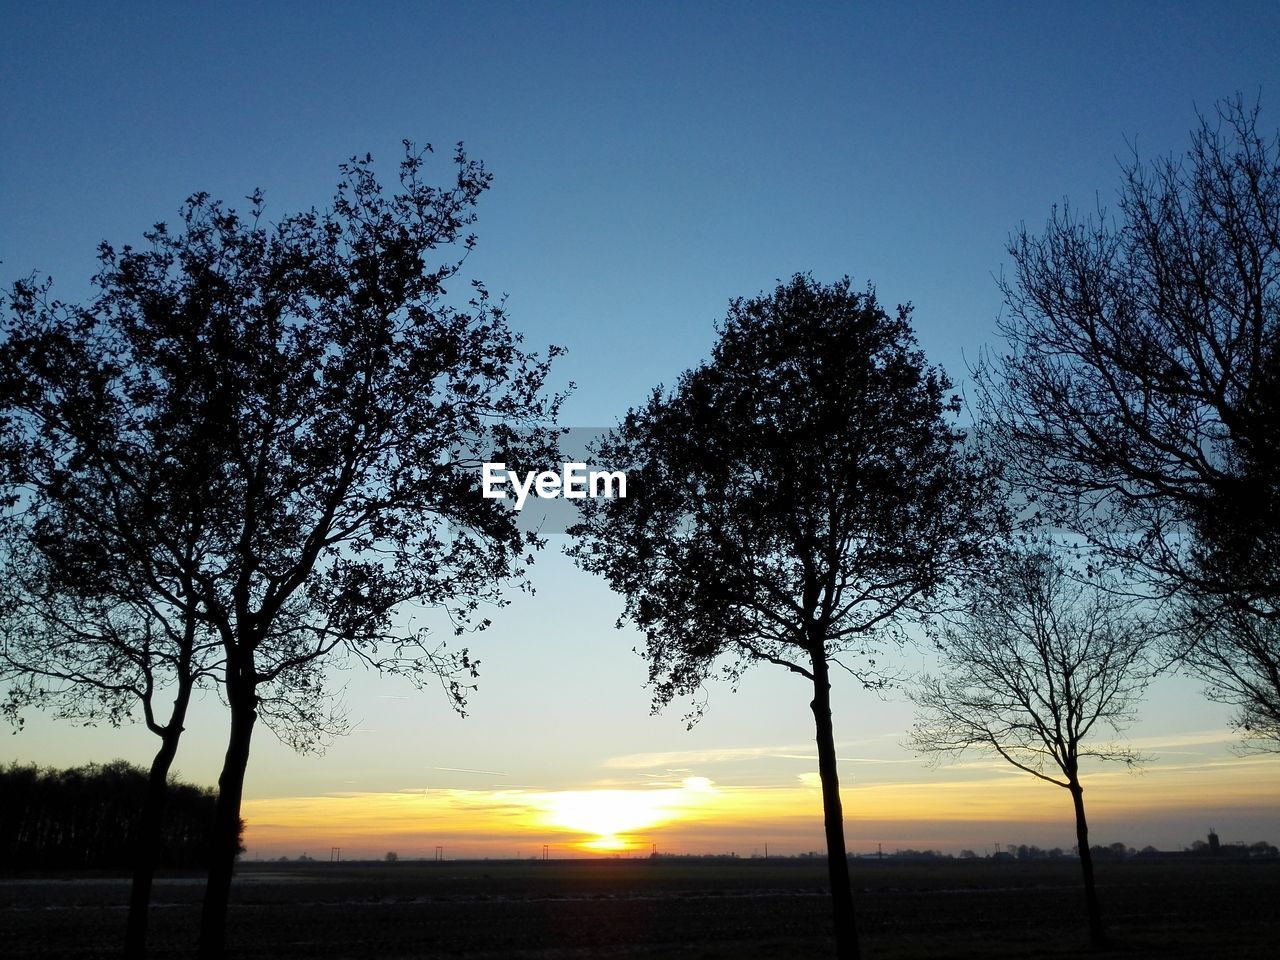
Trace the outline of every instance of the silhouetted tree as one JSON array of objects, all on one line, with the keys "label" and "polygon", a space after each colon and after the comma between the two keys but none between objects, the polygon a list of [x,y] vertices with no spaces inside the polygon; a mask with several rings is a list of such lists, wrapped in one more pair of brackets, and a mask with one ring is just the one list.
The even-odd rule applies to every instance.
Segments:
[{"label": "silhouetted tree", "polygon": [[120,724],[136,710],[159,740],[134,840],[134,870],[126,932],[126,954],[140,957],[145,949],[146,916],[154,870],[160,858],[168,779],[194,688],[218,668],[220,644],[201,612],[193,570],[208,522],[209,450],[199,442],[209,411],[209,385],[176,377],[164,383],[150,375],[159,351],[135,330],[97,323],[98,311],[110,308],[104,301],[82,309],[49,300],[49,283],[23,282],[12,290],[0,354],[0,441],[6,509],[0,517],[0,677],[8,681],[3,710],[20,727],[25,707],[36,706],[77,722]]},{"label": "silhouetted tree", "polygon": [[914,749],[927,754],[959,754],[971,749],[993,751],[1015,767],[1067,790],[1072,799],[1092,942],[1099,946],[1106,940],[1095,885],[1081,780],[1081,761],[1091,759],[1136,763],[1140,758],[1127,747],[1098,740],[1105,728],[1117,732],[1129,721],[1147,681],[1144,653],[1154,631],[1113,584],[1083,581],[1072,576],[1064,564],[1047,552],[1012,552],[986,583],[976,583],[966,609],[948,617],[939,637],[939,676],[926,676],[911,694],[922,712],[910,738]]},{"label": "silhouetted tree", "polygon": [[[1,710],[20,728],[25,707],[45,708],[57,717],[91,725],[103,721],[118,725],[140,710],[146,727],[161,740],[149,771],[147,788],[134,807],[128,848],[133,872],[125,939],[126,956],[145,954],[147,916],[154,873],[165,855],[167,810],[174,789],[169,777],[194,689],[217,671],[219,646],[197,610],[190,583],[133,553],[156,510],[120,510],[136,488],[118,482],[154,479],[155,460],[135,446],[122,464],[128,477],[115,470],[97,472],[91,482],[71,483],[33,468],[26,476],[35,482],[24,490],[25,508],[0,520],[0,678],[8,682]],[[309,749],[340,726],[337,718],[326,718],[322,709],[323,685],[313,664],[302,664],[284,674],[265,691],[272,731],[297,749]],[[90,489],[94,481],[106,481],[95,493],[112,490],[116,509],[91,514]],[[109,446],[104,430],[96,438],[103,448]],[[90,515],[107,523],[85,522]],[[27,464],[48,463],[34,457]],[[80,481],[95,471],[83,470]]]},{"label": "silhouetted tree", "polygon": [[439,189],[421,181],[425,157],[407,145],[397,193],[385,194],[367,157],[346,163],[332,206],[264,222],[262,196],[253,194],[248,219],[198,193],[184,205],[180,230],[158,225],[146,234],[146,249],[101,247],[97,300],[76,312],[48,302],[26,285],[17,299],[22,322],[53,337],[88,342],[81,353],[92,358],[101,338],[119,346],[119,357],[89,364],[67,393],[111,392],[129,376],[154,385],[156,410],[137,417],[143,446],[166,429],[177,438],[168,459],[202,477],[192,495],[199,528],[183,537],[184,502],[132,536],[190,582],[200,625],[217,639],[230,731],[216,809],[215,846],[201,926],[201,957],[221,956],[243,786],[253,730],[260,715],[280,709],[303,730],[316,716],[307,697],[272,695],[276,689],[309,688],[324,662],[350,660],[424,684],[440,682],[455,708],[462,709],[476,666],[465,651],[449,652],[409,617],[425,607],[446,611],[457,634],[488,625],[477,613],[482,602],[501,603],[501,586],[520,579],[535,538],[516,529],[514,515],[480,496],[478,465],[486,459],[542,463],[558,454],[552,421],[559,401],[542,393],[552,356],[528,355],[481,283],[472,280],[469,300],[454,303],[445,290],[475,240],[464,233],[490,174],[457,149],[455,182]]},{"label": "silhouetted tree", "polygon": [[1216,605],[1190,604],[1184,609],[1183,628],[1179,634],[1184,644],[1179,654],[1192,672],[1205,680],[1207,697],[1236,709],[1232,722],[1241,733],[1245,747],[1280,752],[1280,620],[1226,603]]},{"label": "silhouetted tree", "polygon": [[[139,814],[129,833],[133,877],[126,926],[126,955],[136,957],[145,953],[147,915],[153,878],[162,856],[164,824],[173,789],[168,780],[194,688],[214,663],[209,639],[190,612],[167,610],[159,599],[147,610],[144,596],[133,602],[94,596],[30,592],[34,581],[48,583],[41,557],[33,552],[17,563],[10,552],[4,562],[10,588],[20,585],[27,602],[5,619],[1,676],[10,680],[4,710],[20,724],[22,708],[33,705],[49,708],[58,716],[92,724],[102,715],[115,726],[140,706],[147,728],[161,740],[149,769],[148,788],[129,811]],[[171,706],[164,710],[164,697],[171,697]]]},{"label": "silhouetted tree", "polygon": [[949,419],[959,406],[942,371],[927,366],[911,332],[908,307],[888,315],[872,294],[852,291],[847,277],[827,286],[799,274],[770,294],[732,303],[709,362],[684,374],[670,394],[659,389],[598,444],[597,459],[628,473],[627,499],[586,501],[572,554],[583,568],[603,576],[626,599],[623,616],[644,631],[655,709],[698,691],[720,663],[732,679],[758,660],[773,663],[805,679],[812,693],[838,956],[857,957],[858,948],[847,861],[830,696],[833,664],[869,686],[878,685],[875,652],[884,643],[901,639],[902,618],[977,555],[985,530],[981,508],[989,493]]},{"label": "silhouetted tree", "polygon": [[[1056,209],[1040,236],[1021,229],[1011,240],[1014,274],[1002,283],[1008,309],[999,323],[1009,349],[984,371],[983,407],[1016,480],[1051,508],[1053,521],[1084,536],[1109,559],[1141,570],[1156,595],[1174,597],[1187,622],[1186,646],[1205,635],[1204,622],[1234,623],[1221,609],[1240,609],[1269,620],[1280,619],[1280,195],[1280,137],[1259,133],[1257,115],[1238,99],[1218,105],[1216,119],[1202,118],[1186,157],[1125,168],[1117,219],[1080,217],[1068,207]],[[1280,665],[1274,645],[1259,644],[1252,629],[1234,635],[1216,629],[1205,655],[1188,660],[1228,702],[1265,700],[1264,715],[1280,714]]]},{"label": "silhouetted tree", "polygon": [[[97,300],[82,308],[52,300],[50,283],[19,282],[11,292],[0,359],[0,448],[6,510],[0,517],[0,677],[8,682],[2,711],[20,727],[24,708],[37,707],[78,722],[120,724],[136,711],[159,740],[134,840],[134,869],[124,951],[132,957],[145,953],[147,911],[154,872],[159,860],[169,777],[194,688],[223,669],[222,644],[202,604],[203,588],[195,573],[229,495],[219,464],[220,385],[194,361],[200,343],[174,321],[166,331],[119,314],[120,302],[104,271]],[[314,663],[290,663],[263,688],[261,709],[273,731],[296,748],[308,749],[341,724],[324,710],[324,687]],[[105,246],[101,250],[104,266],[114,254]],[[284,632],[287,616],[272,629]]]}]

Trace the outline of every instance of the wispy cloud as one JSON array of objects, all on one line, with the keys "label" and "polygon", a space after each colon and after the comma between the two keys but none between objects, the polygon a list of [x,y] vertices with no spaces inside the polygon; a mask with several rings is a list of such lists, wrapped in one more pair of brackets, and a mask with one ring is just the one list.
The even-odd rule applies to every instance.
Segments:
[{"label": "wispy cloud", "polygon": [[[261,855],[335,845],[368,849],[374,856],[386,849],[430,851],[435,844],[447,844],[453,855],[512,855],[518,850],[537,850],[549,843],[574,853],[647,849],[652,841],[665,850],[720,850],[766,838],[781,849],[810,849],[821,838],[821,804],[816,771],[792,768],[771,785],[742,785],[695,776],[635,779],[634,785],[590,785],[554,790],[502,786],[493,789],[421,788],[394,793],[361,792],[245,801],[249,846]],[[1069,805],[1064,792],[1001,763],[976,759],[973,763],[932,772],[926,780],[846,778],[842,791],[850,837],[906,837],[951,831],[959,845],[971,846],[995,826],[1022,830],[1038,823],[1055,836],[1069,829]],[[1149,831],[1190,816],[1222,818],[1233,812],[1271,811],[1280,788],[1280,756],[1229,757],[1224,755],[1199,763],[1152,763],[1142,775],[1133,775],[1120,766],[1098,766],[1086,775],[1090,808],[1100,821],[1140,818]],[[709,755],[757,758],[788,752],[783,748],[738,748]]]},{"label": "wispy cloud", "polygon": [[[758,760],[780,760],[816,763],[816,752],[812,744],[798,744],[707,748],[689,750],[630,754],[609,758],[602,763],[605,768],[638,771],[655,770],[684,772],[695,768],[716,764],[748,762]],[[841,762],[874,764],[879,763],[916,763],[911,759],[853,756],[839,758]],[[862,745],[863,741],[838,744],[839,749]]]},{"label": "wispy cloud", "polygon": [[610,769],[637,770],[669,769],[762,759],[814,759],[814,755],[806,744],[797,745],[708,748],[704,749],[630,754],[606,759],[603,766]]},{"label": "wispy cloud", "polygon": [[1125,741],[1139,750],[1157,752],[1172,752],[1182,748],[1198,746],[1227,745],[1234,743],[1239,739],[1237,734],[1226,728],[1210,730],[1164,735],[1154,735],[1129,739]]},{"label": "wispy cloud", "polygon": [[907,765],[924,766],[919,759],[911,758],[886,758],[864,757],[837,757],[838,761],[842,763],[848,763],[884,765]]}]

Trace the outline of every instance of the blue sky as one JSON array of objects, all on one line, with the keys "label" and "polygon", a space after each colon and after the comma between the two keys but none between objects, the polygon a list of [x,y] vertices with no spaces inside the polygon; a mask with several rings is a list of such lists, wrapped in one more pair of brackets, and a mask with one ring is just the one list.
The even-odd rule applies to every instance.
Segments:
[{"label": "blue sky", "polygon": [[[1196,115],[1227,95],[1261,96],[1264,126],[1280,127],[1280,8],[1273,3],[885,4],[648,3],[320,4],[4,4],[0,57],[0,280],[43,271],[69,300],[86,293],[97,241],[128,242],[198,189],[233,202],[260,186],[271,216],[328,201],[341,159],[371,151],[390,177],[402,138],[437,144],[442,176],[454,141],[490,166],[495,186],[482,200],[469,272],[508,297],[511,319],[533,346],[554,342],[570,349],[555,377],[578,384],[564,411],[568,425],[606,426],[652,387],[705,358],[729,298],[752,295],[799,270],[875,284],[886,303],[913,301],[920,344],[959,381],[981,347],[993,344],[1006,236],[1021,223],[1041,224],[1055,202],[1110,205],[1131,147],[1148,157],[1183,151]],[[791,746],[809,742],[807,695],[787,678],[756,670],[736,696],[715,689],[709,718],[686,734],[677,709],[649,718],[635,636],[612,628],[620,602],[561,558],[549,555],[537,567],[538,596],[518,599],[474,645],[484,661],[482,686],[464,723],[434,699],[355,675],[346,696],[358,730],[320,759],[293,757],[263,735],[250,770],[248,795],[281,797],[433,785],[484,790],[496,780],[544,790],[613,782],[625,769],[609,762],[633,754]],[[847,778],[938,781],[896,746],[911,716],[904,705],[837,688],[837,737],[849,744]],[[62,762],[150,755],[145,734],[86,731],[37,719],[9,745],[12,758]],[[1140,735],[1181,742],[1225,727],[1225,711],[1202,701],[1193,682],[1169,681],[1154,693]],[[771,783],[797,777],[812,766],[748,753],[692,770],[723,783]],[[213,781],[222,734],[212,694],[178,761],[187,776]],[[1258,812],[1243,833],[1280,839],[1277,818]],[[1203,757],[1230,764],[1221,736]],[[1229,818],[1205,811],[1225,834]]]}]

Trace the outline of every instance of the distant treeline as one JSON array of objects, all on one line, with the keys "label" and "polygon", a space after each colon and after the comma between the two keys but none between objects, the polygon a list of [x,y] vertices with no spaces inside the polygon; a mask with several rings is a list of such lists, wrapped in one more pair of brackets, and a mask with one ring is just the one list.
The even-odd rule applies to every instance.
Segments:
[{"label": "distant treeline", "polygon": [[[1216,857],[1242,859],[1280,857],[1280,849],[1266,841],[1258,841],[1252,844],[1238,842],[1218,844],[1216,835],[1212,835],[1209,842],[1197,839],[1187,848],[1179,850],[1161,850],[1149,845],[1139,850],[1119,842],[1108,845],[1091,845],[1090,850],[1094,860],[1113,861],[1136,859],[1187,857]],[[940,860],[945,859],[984,859],[1001,861],[1054,860],[1078,857],[1076,848],[1065,850],[1060,847],[1044,849],[1034,845],[1010,845],[1002,848],[998,844],[995,851],[979,854],[970,849],[962,850],[958,856],[934,850],[897,849],[891,854],[883,854],[883,858]],[[863,854],[861,859],[872,859],[877,855]]]},{"label": "distant treeline", "polygon": [[[1240,842],[1219,843],[1216,834],[1211,834],[1208,841],[1195,839],[1189,847],[1176,850],[1159,850],[1151,845],[1139,850],[1119,842],[1108,845],[1091,845],[1090,850],[1094,860],[1111,861],[1162,858],[1220,858],[1227,859],[1280,858],[1280,848],[1265,840],[1247,844]],[[982,854],[967,848],[955,854],[934,849],[897,848],[891,851],[848,853],[849,858],[861,860],[914,860],[931,861],[954,860],[988,860],[998,862],[1077,859],[1078,849],[1057,847],[1045,849],[1035,845],[1019,844],[996,845],[994,851],[988,848]],[[732,860],[740,858],[737,853],[709,854],[675,854],[654,852],[649,859],[676,860]],[[772,854],[763,858],[757,853],[748,859],[791,860],[825,859],[826,854],[817,850],[794,854]]]},{"label": "distant treeline", "polygon": [[[122,760],[62,770],[13,763],[0,770],[0,867],[10,869],[33,868],[79,868],[130,869],[137,849],[138,823],[147,787],[147,771]],[[200,868],[207,866],[216,794],[211,788],[171,781],[162,832],[161,867]]]}]

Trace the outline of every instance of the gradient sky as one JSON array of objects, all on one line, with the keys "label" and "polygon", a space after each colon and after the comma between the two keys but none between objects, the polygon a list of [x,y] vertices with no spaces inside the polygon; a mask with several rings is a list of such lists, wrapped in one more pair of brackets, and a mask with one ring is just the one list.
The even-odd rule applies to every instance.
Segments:
[{"label": "gradient sky", "polygon": [[[97,241],[130,242],[198,189],[233,202],[261,186],[270,216],[328,202],[340,160],[371,151],[390,176],[402,138],[437,144],[445,176],[450,145],[460,140],[494,172],[467,269],[507,296],[511,318],[531,344],[569,347],[554,376],[579,385],[564,408],[567,425],[602,426],[706,356],[729,298],[752,295],[799,270],[874,283],[886,303],[912,301],[921,346],[959,381],[980,348],[993,343],[1006,236],[1020,223],[1041,224],[1055,202],[1113,205],[1122,161],[1184,151],[1197,112],[1236,92],[1262,99],[1264,127],[1280,127],[1280,7],[1273,3],[886,4],[371,4],[36,4],[5,2],[0,40],[0,280],[50,273],[64,300],[86,293]],[[634,850],[802,852],[822,845],[805,684],[775,668],[757,667],[736,692],[714,688],[708,717],[687,733],[678,707],[651,717],[635,633],[612,628],[621,602],[559,555],[555,538],[535,569],[536,597],[517,597],[471,645],[483,666],[469,718],[451,716],[442,698],[359,674],[344,679],[352,732],[319,757],[296,757],[260,728],[246,786],[249,856],[346,853],[534,855],[547,843],[563,856],[611,834]],[[900,747],[912,713],[897,694],[880,698],[837,683],[835,701],[850,847],[982,848],[1021,842],[1071,847],[1067,794],[983,757],[931,769]],[[1216,827],[1225,840],[1280,839],[1280,763],[1231,753],[1226,710],[1203,700],[1193,680],[1159,682],[1131,735],[1152,758],[1145,774],[1100,770],[1086,781],[1097,841],[1179,848]],[[88,730],[33,717],[0,758],[61,765],[117,757],[148,762],[154,744],[142,731]],[[193,716],[176,765],[187,779],[213,783],[220,765],[222,710],[211,692]]]}]

